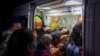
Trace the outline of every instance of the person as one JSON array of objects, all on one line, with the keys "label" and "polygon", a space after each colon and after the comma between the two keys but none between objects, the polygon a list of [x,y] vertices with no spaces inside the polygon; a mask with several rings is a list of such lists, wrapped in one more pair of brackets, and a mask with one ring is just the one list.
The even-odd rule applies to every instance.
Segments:
[{"label": "person", "polygon": [[[14,22],[10,25],[12,26],[7,30],[2,33],[2,42],[0,46],[4,46],[3,45],[5,46],[6,45],[5,42],[6,44],[8,40],[12,33],[17,30],[22,28],[21,25],[21,23],[19,22]],[[5,45],[4,45],[4,44],[5,44]]]},{"label": "person", "polygon": [[2,35],[4,36],[6,34],[11,34],[18,29],[21,29],[22,27],[21,23],[17,21],[16,22],[12,22],[12,25],[11,23],[10,28],[5,31],[4,31]]},{"label": "person", "polygon": [[22,28],[21,23],[19,22],[14,22],[10,25],[12,26],[7,30],[2,33],[2,38],[0,46],[0,51],[0,55],[3,55],[1,53],[3,53],[7,45],[7,43],[9,39],[13,32],[17,30]]},{"label": "person", "polygon": [[28,29],[18,29],[20,30],[16,30],[11,36],[8,42],[8,45],[3,55],[4,56],[34,56],[35,50],[34,41],[34,37],[32,31]]},{"label": "person", "polygon": [[37,46],[36,56],[51,56],[50,49],[50,45],[52,40],[52,36],[49,34],[45,34],[41,36],[40,42]]},{"label": "person", "polygon": [[65,34],[69,34],[69,33],[68,29],[62,27],[62,28],[56,31],[51,32],[51,34],[53,38],[52,37],[53,41],[52,39],[52,43],[55,47],[57,45],[60,39],[61,35]]},{"label": "person", "polygon": [[67,54],[67,56],[73,56],[71,55],[76,56],[78,56],[81,48],[82,48],[82,19],[79,19],[78,24],[77,22],[73,28],[73,30],[70,36],[69,41],[66,48]]},{"label": "person", "polygon": [[37,45],[39,43],[42,35],[45,34],[44,28],[40,28],[42,29],[35,29],[35,30],[37,34]]},{"label": "person", "polygon": [[40,41],[40,37],[45,33],[44,28],[45,27],[44,23],[42,19],[42,16],[40,15],[35,15],[34,20],[35,18],[34,30],[35,32],[36,30],[37,38],[37,45]]}]

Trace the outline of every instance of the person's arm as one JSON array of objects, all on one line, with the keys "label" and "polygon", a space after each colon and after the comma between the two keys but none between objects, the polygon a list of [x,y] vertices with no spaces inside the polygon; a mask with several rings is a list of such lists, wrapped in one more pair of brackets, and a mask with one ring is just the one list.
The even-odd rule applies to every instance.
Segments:
[{"label": "person's arm", "polygon": [[43,53],[42,56],[49,56],[51,55],[47,53]]},{"label": "person's arm", "polygon": [[75,43],[74,40],[75,36],[74,32],[72,32],[69,39],[69,43],[74,44]]}]

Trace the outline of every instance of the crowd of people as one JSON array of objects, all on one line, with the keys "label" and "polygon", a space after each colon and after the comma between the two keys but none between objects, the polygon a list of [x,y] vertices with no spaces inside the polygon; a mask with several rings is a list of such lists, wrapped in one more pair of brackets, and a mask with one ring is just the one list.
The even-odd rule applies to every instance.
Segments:
[{"label": "crowd of people", "polygon": [[[50,45],[53,45],[55,48],[58,43],[60,39],[61,35],[65,34],[69,34],[68,28],[67,30],[65,27],[63,27],[60,29],[56,31],[51,31],[47,32],[49,31],[42,29],[44,28],[37,30],[36,28],[35,30],[38,35],[34,35],[33,33],[34,32],[29,29],[26,29],[22,28],[21,23],[19,22],[13,22],[10,28],[2,33],[2,41],[1,41],[2,43],[0,45],[0,56],[52,56],[50,50]],[[80,24],[80,22],[74,25],[76,26],[73,27],[73,31],[71,33],[69,37],[69,39],[68,44],[67,42],[65,49],[66,47],[66,56],[73,56],[71,55],[76,56],[78,56],[80,51],[82,47],[82,21]]]}]

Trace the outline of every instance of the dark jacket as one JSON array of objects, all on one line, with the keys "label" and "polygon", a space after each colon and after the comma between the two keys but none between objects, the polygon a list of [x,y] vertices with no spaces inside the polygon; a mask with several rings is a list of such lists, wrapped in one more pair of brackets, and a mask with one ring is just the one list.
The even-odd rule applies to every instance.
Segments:
[{"label": "dark jacket", "polygon": [[80,33],[82,33],[82,24],[78,24],[78,22],[73,28],[73,30],[71,34],[69,39],[69,43],[74,44],[78,46],[82,46],[82,36],[80,36]]},{"label": "dark jacket", "polygon": [[59,31],[55,31],[51,33],[52,37],[53,37],[52,39],[52,43],[55,47],[57,45],[59,41],[62,34],[60,30]]},{"label": "dark jacket", "polygon": [[32,50],[33,52],[33,46],[34,48],[33,43],[34,37],[32,32],[33,31],[24,29],[20,29],[16,31],[11,35],[11,36],[7,44],[7,46],[4,52],[3,56],[29,56],[33,55],[32,52],[33,54]]},{"label": "dark jacket", "polygon": [[45,47],[45,46],[40,43],[40,44],[37,45],[37,47],[36,56],[41,56],[45,53],[49,54],[49,56],[51,56],[50,50],[46,48]]},{"label": "dark jacket", "polygon": [[37,34],[37,43],[40,43],[41,36],[46,33],[44,32],[43,28],[40,28],[42,29],[36,30]]}]

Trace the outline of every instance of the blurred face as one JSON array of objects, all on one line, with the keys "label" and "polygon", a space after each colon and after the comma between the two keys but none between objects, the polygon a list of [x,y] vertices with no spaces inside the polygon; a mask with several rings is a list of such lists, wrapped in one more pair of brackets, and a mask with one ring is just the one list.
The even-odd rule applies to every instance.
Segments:
[{"label": "blurred face", "polygon": [[79,24],[82,24],[83,23],[83,19],[81,18],[79,18],[78,21]]},{"label": "blurred face", "polygon": [[64,33],[68,31],[67,29],[63,28],[61,32]]},{"label": "blurred face", "polygon": [[82,36],[82,31],[80,34],[81,38]]},{"label": "blurred face", "polygon": [[14,23],[12,29],[13,27],[14,32],[15,31],[22,28],[21,24],[19,23]]},{"label": "blurred face", "polygon": [[41,38],[41,43],[44,45],[49,47],[49,45],[50,45],[52,40],[52,36],[48,34],[44,34]]}]

